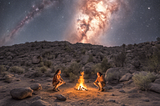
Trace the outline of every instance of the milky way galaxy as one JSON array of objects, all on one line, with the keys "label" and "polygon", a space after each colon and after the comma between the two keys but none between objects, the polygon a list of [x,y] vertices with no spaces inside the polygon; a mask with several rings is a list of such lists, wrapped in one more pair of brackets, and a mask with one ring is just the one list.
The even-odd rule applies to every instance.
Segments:
[{"label": "milky way galaxy", "polygon": [[33,4],[32,9],[28,15],[15,27],[16,28],[12,30],[9,34],[10,35],[4,36],[4,37],[0,39],[0,46],[4,45],[7,41],[8,42],[14,38],[16,34],[20,29],[24,27],[24,25],[30,22],[35,16],[39,14],[46,8],[50,6],[55,6],[62,0],[43,0],[43,2],[37,5],[34,5]]}]

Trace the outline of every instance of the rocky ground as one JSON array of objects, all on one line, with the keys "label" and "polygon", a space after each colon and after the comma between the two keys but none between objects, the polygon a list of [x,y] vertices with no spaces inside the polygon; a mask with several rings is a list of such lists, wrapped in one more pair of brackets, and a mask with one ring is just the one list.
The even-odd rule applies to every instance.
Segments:
[{"label": "rocky ground", "polygon": [[[160,80],[159,69],[159,65],[151,64],[154,63],[159,64],[157,59],[159,59],[157,54],[160,50],[160,41],[140,43],[140,44],[129,45],[125,45],[114,47],[105,47],[100,45],[82,44],[81,43],[73,44],[65,41],[59,42],[48,42],[45,41],[41,42],[34,42],[10,46],[6,46],[0,47],[0,106],[52,106],[77,105],[90,105],[92,106],[97,105],[101,106],[105,105],[110,106],[159,106],[160,102]],[[57,92],[52,91],[52,78],[56,69],[61,69],[63,78],[67,84],[60,87],[61,91]],[[96,78],[96,71],[101,71],[104,75],[107,82],[105,92],[99,92],[93,83]],[[85,84],[87,85],[88,91],[78,91],[74,89],[75,85],[76,85],[79,74],[80,71],[84,71],[86,76],[85,77]],[[137,86],[136,80],[134,79],[136,75],[141,75],[141,81],[143,85]],[[150,80],[148,81],[145,76],[149,76]]]}]

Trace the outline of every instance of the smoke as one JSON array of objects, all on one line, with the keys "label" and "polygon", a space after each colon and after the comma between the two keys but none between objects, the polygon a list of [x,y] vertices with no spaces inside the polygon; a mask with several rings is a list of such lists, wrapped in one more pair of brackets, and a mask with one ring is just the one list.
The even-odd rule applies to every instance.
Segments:
[{"label": "smoke", "polygon": [[2,46],[9,42],[13,39],[15,38],[17,32],[22,28],[33,19],[45,9],[48,7],[53,6],[55,6],[62,2],[62,0],[43,0],[40,4],[36,5],[34,5],[33,4],[32,9],[29,14],[27,14],[25,18],[12,30],[9,34],[5,36],[0,39],[0,46]]},{"label": "smoke", "polygon": [[[122,0],[82,0],[79,2],[79,6],[77,9],[75,17],[75,22],[72,24],[70,29],[68,30],[69,34],[66,39],[73,43],[79,42],[83,43],[100,44],[101,42],[99,38],[107,31],[110,26],[111,22],[112,19],[118,20],[118,12],[122,7],[122,5],[125,10],[127,7],[127,3]],[[117,15],[115,15],[116,13]]]}]

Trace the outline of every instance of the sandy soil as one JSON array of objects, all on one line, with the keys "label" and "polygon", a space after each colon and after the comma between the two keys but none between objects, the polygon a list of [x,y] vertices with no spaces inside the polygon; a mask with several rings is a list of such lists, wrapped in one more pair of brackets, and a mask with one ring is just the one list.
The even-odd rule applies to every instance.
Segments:
[{"label": "sandy soil", "polygon": [[[114,88],[114,86],[111,87],[114,89],[103,91],[105,92],[99,92],[92,82],[86,83],[88,90],[89,91],[80,91],[74,90],[74,85],[75,87],[76,83],[66,83],[68,84],[60,86],[61,91],[57,92],[55,92],[51,89],[53,88],[51,84],[51,82],[52,78],[48,78],[44,77],[40,78],[37,78],[33,80],[29,78],[26,78],[22,76],[19,76],[21,80],[22,81],[14,81],[11,83],[5,83],[2,81],[0,81],[0,106],[27,106],[31,104],[34,100],[34,98],[38,96],[42,97],[42,101],[43,100],[55,106],[78,106],[76,105],[85,106],[160,106],[160,94],[155,93],[150,91],[146,92],[147,91],[140,91],[135,89],[134,84],[128,85],[130,86],[125,86],[119,89]],[[35,83],[39,83],[41,84],[43,89],[39,91],[34,92],[32,97],[27,98],[23,100],[15,100],[11,98],[10,94],[10,90],[21,87],[28,87]],[[60,94],[64,95],[67,99],[67,100],[63,102],[58,100],[57,100],[55,96],[57,95]],[[122,89],[126,92],[124,93],[118,91]],[[106,86],[112,86],[107,84]]]}]

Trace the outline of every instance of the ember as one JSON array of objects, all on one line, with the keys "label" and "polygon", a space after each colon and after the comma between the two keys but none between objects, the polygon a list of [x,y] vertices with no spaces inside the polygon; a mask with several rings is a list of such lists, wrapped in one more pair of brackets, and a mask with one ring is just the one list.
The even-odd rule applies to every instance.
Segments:
[{"label": "ember", "polygon": [[75,89],[78,90],[87,91],[87,88],[84,84],[84,72],[85,71],[81,72],[81,76],[80,76],[77,84],[76,85]]}]

